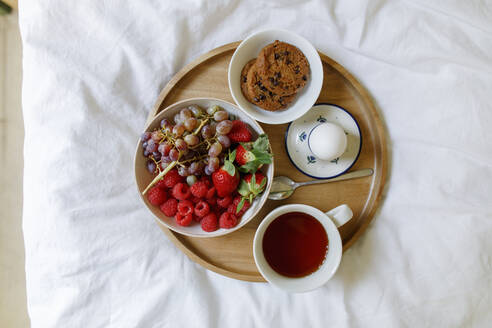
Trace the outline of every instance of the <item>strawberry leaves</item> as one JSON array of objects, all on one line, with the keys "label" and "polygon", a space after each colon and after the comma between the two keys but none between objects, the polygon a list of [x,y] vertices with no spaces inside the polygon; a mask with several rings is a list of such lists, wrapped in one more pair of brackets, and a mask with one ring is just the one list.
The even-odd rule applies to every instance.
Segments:
[{"label": "strawberry leaves", "polygon": [[255,141],[253,144],[253,149],[256,149],[260,151],[268,152],[269,144],[269,140],[267,135],[265,134],[261,134]]},{"label": "strawberry leaves", "polygon": [[247,198],[242,197],[241,201],[238,203],[236,211],[236,214],[238,214],[244,206],[246,199]]},{"label": "strawberry leaves", "polygon": [[267,180],[262,173],[259,172],[254,174],[249,174],[243,179],[241,181],[238,188],[238,192],[243,197],[237,207],[236,211],[237,213],[241,210],[244,205],[244,203],[247,199],[251,204],[255,198],[264,191],[266,184]]},{"label": "strawberry leaves", "polygon": [[229,153],[228,159],[225,159],[224,163],[223,168],[230,176],[234,176],[236,173],[236,169],[233,163],[236,156],[236,150],[233,150],[235,151]]},{"label": "strawberry leaves", "polygon": [[272,156],[269,151],[269,142],[267,134],[262,134],[252,143],[240,143],[243,148],[247,150],[246,163],[239,167],[239,171],[243,173],[254,173],[264,164],[268,164],[272,163]]}]

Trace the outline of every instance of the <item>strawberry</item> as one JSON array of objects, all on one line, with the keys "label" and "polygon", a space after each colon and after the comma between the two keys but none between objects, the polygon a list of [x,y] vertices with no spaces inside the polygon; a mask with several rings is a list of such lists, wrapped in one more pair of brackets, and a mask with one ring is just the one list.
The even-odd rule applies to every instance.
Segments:
[{"label": "strawberry", "polygon": [[262,134],[257,138],[255,142],[241,143],[236,149],[236,156],[235,161],[240,166],[239,170],[244,173],[253,173],[257,171],[263,164],[270,164],[272,161],[272,156],[269,151],[269,144],[268,135]]},{"label": "strawberry", "polygon": [[246,201],[249,201],[249,203],[252,203],[254,198],[255,198],[265,190],[267,180],[264,175],[260,172],[256,172],[255,174],[247,174],[241,181],[238,190],[239,194],[242,196],[241,200],[237,206],[236,213],[239,213],[243,207]]},{"label": "strawberry", "polygon": [[234,150],[233,152],[229,154],[229,158],[224,160],[223,166],[212,174],[212,181],[219,197],[224,197],[234,192],[239,184],[239,174],[236,169],[233,163],[236,153]]},{"label": "strawberry", "polygon": [[242,121],[238,120],[234,120],[233,122],[232,120],[233,125],[231,130],[228,135],[227,135],[232,143],[247,142],[251,141],[252,135],[246,123]]}]

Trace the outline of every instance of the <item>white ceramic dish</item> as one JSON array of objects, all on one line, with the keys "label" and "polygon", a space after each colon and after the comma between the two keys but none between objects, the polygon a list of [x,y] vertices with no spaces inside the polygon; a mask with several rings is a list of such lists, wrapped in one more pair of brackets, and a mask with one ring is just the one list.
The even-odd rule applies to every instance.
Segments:
[{"label": "white ceramic dish", "polygon": [[[300,117],[308,111],[315,103],[320,93],[323,82],[323,69],[320,57],[316,49],[307,40],[300,36],[291,32],[284,30],[274,29],[276,30],[267,30],[256,33],[246,38],[238,47],[233,55],[229,65],[228,75],[229,87],[231,93],[234,100],[242,110],[258,121],[271,124],[280,124],[292,121]],[[301,92],[299,92],[296,98],[286,109],[272,112],[260,108],[252,104],[246,100],[242,93],[240,83],[241,72],[245,64],[250,60],[257,57],[261,49],[276,40],[286,42],[295,46],[303,52],[309,62],[311,73],[308,82]]]},{"label": "white ceramic dish", "polygon": [[[277,287],[290,292],[306,292],[317,288],[325,284],[336,272],[340,263],[342,255],[342,244],[340,234],[337,228],[351,219],[353,215],[352,210],[345,204],[339,206],[325,213],[311,206],[300,204],[289,204],[277,208],[268,214],[263,220],[256,231],[254,239],[253,250],[255,262],[261,274],[268,282]],[[302,212],[312,216],[320,222],[327,233],[328,241],[328,249],[325,259],[318,270],[307,276],[298,278],[292,278],[281,275],[271,268],[266,259],[263,252],[263,237],[267,228],[275,219],[281,215],[290,212]]]},{"label": "white ceramic dish", "polygon": [[[267,178],[267,184],[264,192],[261,197],[256,199],[242,217],[238,225],[231,229],[220,229],[213,232],[206,232],[202,230],[200,224],[194,222],[188,227],[179,226],[174,219],[166,216],[160,211],[158,207],[152,205],[148,202],[147,197],[143,196],[142,192],[152,180],[154,176],[146,170],[146,159],[142,153],[141,142],[139,139],[134,159],[134,166],[136,183],[140,197],[145,205],[160,223],[172,230],[185,235],[196,237],[214,237],[224,235],[230,233],[239,229],[248,223],[259,211],[267,199],[272,183],[274,172],[274,164],[264,165],[261,170]],[[231,103],[222,100],[210,98],[192,98],[174,104],[161,111],[145,129],[145,131],[152,131],[159,126],[162,119],[166,118],[172,121],[175,114],[179,112],[182,108],[195,104],[203,108],[216,104],[235,116],[249,125],[254,138],[265,132],[259,124]]]},{"label": "white ceramic dish", "polygon": [[[351,114],[340,106],[329,104],[316,104],[308,113],[291,123],[286,130],[285,141],[286,151],[293,165],[300,171],[306,175],[318,179],[328,179],[336,177],[348,171],[354,164],[357,160],[361,150],[362,142],[361,132],[357,122]],[[309,145],[310,133],[315,127],[326,122],[330,122],[338,125],[343,128],[347,137],[347,145],[344,153],[339,157],[330,161],[322,160],[316,157],[311,150]]]}]

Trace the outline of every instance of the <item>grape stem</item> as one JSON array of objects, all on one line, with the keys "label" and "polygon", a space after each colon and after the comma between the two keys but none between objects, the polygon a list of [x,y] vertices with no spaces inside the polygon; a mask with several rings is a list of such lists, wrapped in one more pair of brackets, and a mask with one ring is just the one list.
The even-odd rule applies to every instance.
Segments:
[{"label": "grape stem", "polygon": [[195,135],[199,133],[202,128],[210,119],[209,117],[204,120],[203,119],[197,129],[193,132],[193,135]]},{"label": "grape stem", "polygon": [[146,187],[142,193],[142,195],[145,195],[149,189],[153,186],[161,179],[178,163],[177,161],[173,161],[153,179],[147,187]]},{"label": "grape stem", "polygon": [[181,164],[190,163],[188,162],[198,161],[202,159],[207,157],[208,155],[204,154],[206,155],[201,155],[193,158],[178,162],[177,164],[181,166],[184,166]]}]

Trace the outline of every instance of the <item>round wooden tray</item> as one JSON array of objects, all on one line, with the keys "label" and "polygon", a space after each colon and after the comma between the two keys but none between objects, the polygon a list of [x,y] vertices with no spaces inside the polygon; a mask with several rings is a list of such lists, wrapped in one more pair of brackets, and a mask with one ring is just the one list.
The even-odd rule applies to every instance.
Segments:
[{"label": "round wooden tray", "polygon": [[[324,70],[324,80],[322,90],[317,102],[332,103],[344,107],[355,117],[359,124],[362,134],[362,148],[359,158],[351,170],[363,168],[373,168],[375,173],[370,177],[300,188],[289,199],[282,201],[268,200],[258,215],[244,227],[228,235],[212,238],[193,238],[176,233],[159,224],[161,228],[176,246],[194,261],[215,272],[236,279],[261,282],[265,281],[257,269],[252,252],[253,238],[257,227],[266,214],[278,206],[290,203],[299,203],[311,205],[325,211],[346,202],[353,210],[355,216],[346,224],[340,228],[344,250],[351,246],[367,228],[381,201],[381,196],[386,179],[387,161],[386,141],[384,127],[367,91],[340,65],[325,55],[320,53]],[[210,97],[219,98],[234,103],[228,88],[227,73],[229,62],[239,42],[235,42],[219,47],[200,57],[185,67],[174,76],[162,91],[148,119],[150,121],[155,115],[168,106],[180,100],[196,97]],[[275,168],[275,175],[286,175],[297,181],[306,181],[311,179],[297,171],[288,158],[284,144],[284,134],[288,124],[276,125],[261,124],[270,138],[274,154]]]}]

